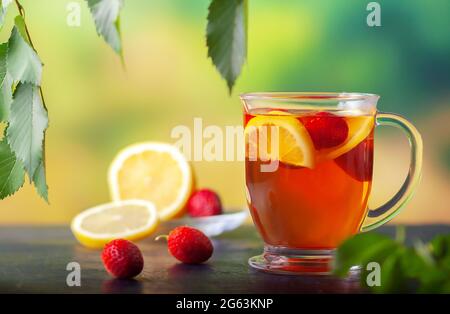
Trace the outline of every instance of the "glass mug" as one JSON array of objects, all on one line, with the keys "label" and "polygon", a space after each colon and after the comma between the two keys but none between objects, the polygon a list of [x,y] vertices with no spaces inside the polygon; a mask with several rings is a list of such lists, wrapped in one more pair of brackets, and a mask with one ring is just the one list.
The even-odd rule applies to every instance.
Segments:
[{"label": "glass mug", "polygon": [[[250,267],[269,272],[294,274],[305,273],[326,274],[330,272],[335,248],[352,235],[377,228],[395,217],[411,196],[420,179],[422,159],[422,142],[420,134],[411,123],[399,115],[376,111],[379,95],[359,93],[249,93],[240,95],[244,109],[245,145],[246,197],[253,221],[265,244],[263,254],[249,259]],[[403,130],[408,137],[411,149],[411,160],[408,176],[398,192],[388,202],[376,209],[368,209],[368,203],[372,182],[374,139],[374,127],[381,125],[395,126]],[[370,217],[374,222],[365,222],[366,217]]]}]

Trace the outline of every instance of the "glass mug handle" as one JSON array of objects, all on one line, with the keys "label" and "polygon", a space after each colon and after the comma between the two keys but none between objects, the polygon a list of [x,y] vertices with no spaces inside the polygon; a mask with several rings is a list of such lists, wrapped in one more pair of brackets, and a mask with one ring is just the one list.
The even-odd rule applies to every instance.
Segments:
[{"label": "glass mug handle", "polygon": [[[372,230],[388,222],[398,214],[403,206],[409,200],[421,177],[423,145],[421,136],[415,127],[406,119],[399,115],[390,113],[377,112],[376,117],[376,125],[379,126],[383,125],[396,127],[402,130],[408,138],[410,146],[410,165],[408,175],[400,189],[389,201],[374,210],[369,208],[367,217],[372,218],[379,218],[376,221],[361,227],[361,231],[363,232]],[[388,214],[384,216],[387,212]]]}]

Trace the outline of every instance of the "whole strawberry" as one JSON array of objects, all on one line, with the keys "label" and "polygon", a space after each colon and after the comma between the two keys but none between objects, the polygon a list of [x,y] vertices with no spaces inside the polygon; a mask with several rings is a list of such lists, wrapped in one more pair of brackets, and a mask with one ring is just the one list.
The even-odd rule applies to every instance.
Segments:
[{"label": "whole strawberry", "polygon": [[168,250],[175,258],[184,263],[191,264],[198,264],[207,261],[211,256],[213,252],[213,246],[209,238],[199,230],[188,226],[179,226],[171,231],[167,237],[168,245]]},{"label": "whole strawberry", "polygon": [[139,248],[131,242],[123,239],[117,239],[111,241],[105,245],[102,254],[102,258],[105,269],[113,276],[119,278],[132,278],[141,273],[144,263],[142,254]]},{"label": "whole strawberry", "polygon": [[337,146],[345,142],[349,131],[348,126],[344,118],[327,112],[320,112],[312,116],[303,118],[303,122],[305,127],[310,135],[314,145],[317,150],[329,148]]},{"label": "whole strawberry", "polygon": [[200,217],[207,216],[218,215],[222,213],[222,207],[220,199],[218,195],[213,191],[209,189],[202,189],[193,193],[190,198],[187,204],[187,208],[188,214],[192,217]]}]

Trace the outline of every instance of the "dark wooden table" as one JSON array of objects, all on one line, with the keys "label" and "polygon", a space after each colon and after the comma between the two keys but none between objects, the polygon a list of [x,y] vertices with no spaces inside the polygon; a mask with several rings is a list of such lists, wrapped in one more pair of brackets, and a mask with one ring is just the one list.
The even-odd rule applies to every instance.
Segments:
[{"label": "dark wooden table", "polygon": [[[121,280],[113,279],[104,271],[99,251],[87,249],[77,243],[67,227],[0,227],[0,293],[177,293],[299,293],[338,293],[361,292],[358,282],[354,280],[342,280],[325,276],[285,276],[262,273],[250,269],[247,264],[248,258],[261,252],[262,243],[252,226],[245,226],[214,239],[215,252],[208,264],[192,266],[180,264],[167,253],[165,244],[148,239],[138,243],[144,254],[145,264],[143,273],[135,280]],[[412,226],[407,228],[407,237],[410,242],[412,238],[420,238],[426,241],[438,233],[450,233],[450,226],[433,225],[431,226]],[[78,262],[81,266],[81,287],[67,287],[66,278],[69,272],[65,268],[69,262]],[[394,227],[382,227],[379,232],[394,235]]]}]

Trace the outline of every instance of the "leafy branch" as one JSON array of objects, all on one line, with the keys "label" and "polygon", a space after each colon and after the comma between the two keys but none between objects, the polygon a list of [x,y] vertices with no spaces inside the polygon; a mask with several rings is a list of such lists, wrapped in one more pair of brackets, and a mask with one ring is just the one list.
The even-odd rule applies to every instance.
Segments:
[{"label": "leafy branch", "polygon": [[[23,169],[27,173],[30,181],[36,186],[41,197],[47,200],[48,196],[45,172],[40,170],[45,165],[43,144],[44,134],[48,124],[47,110],[43,104],[42,92],[40,88],[42,69],[42,64],[32,44],[31,37],[25,22],[25,10],[18,0],[15,1],[19,14],[15,19],[13,28],[9,40],[2,44],[1,62],[4,67],[1,72],[2,110],[2,119],[7,125],[5,135],[2,141],[2,161],[15,161],[11,163],[4,163],[8,166],[1,168],[0,181],[1,192],[0,197],[5,197],[14,193],[23,185]],[[12,1],[2,1],[2,8],[6,9]],[[17,170],[22,166],[22,171]]]},{"label": "leafy branch", "polygon": [[[0,44],[0,121],[7,125],[0,143],[0,200],[13,194],[23,186],[25,174],[36,188],[39,195],[48,202],[48,188],[46,180],[45,161],[45,135],[48,125],[48,115],[41,84],[42,71],[43,65],[34,46],[25,17],[25,10],[19,0],[0,0],[0,29],[2,29],[8,7],[14,2],[18,13],[14,20],[14,25],[9,38],[7,42]],[[122,56],[122,50],[119,27],[119,13],[124,0],[86,0],[91,11],[96,25],[97,31],[116,52]]]},{"label": "leafy branch", "polygon": [[[25,11],[23,7],[18,0],[14,0],[18,9],[20,15],[22,16],[23,20],[25,20]],[[26,35],[26,37],[31,47],[36,51],[32,42],[30,34],[28,28],[24,22],[24,28]]]}]

